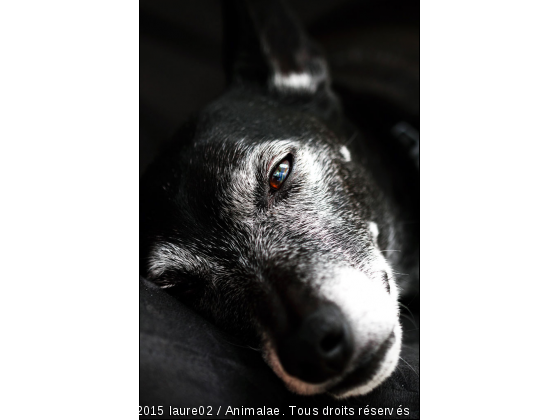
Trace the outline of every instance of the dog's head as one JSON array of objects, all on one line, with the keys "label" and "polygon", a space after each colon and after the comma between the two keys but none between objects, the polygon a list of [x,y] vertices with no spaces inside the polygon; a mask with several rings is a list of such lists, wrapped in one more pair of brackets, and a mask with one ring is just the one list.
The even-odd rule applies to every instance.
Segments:
[{"label": "dog's head", "polygon": [[260,346],[268,363],[291,390],[303,394],[327,392],[339,397],[362,394],[374,388],[390,375],[397,364],[402,334],[398,319],[398,292],[392,270],[381,251],[390,247],[395,235],[391,227],[391,211],[360,152],[358,135],[343,119],[338,101],[330,89],[326,62],[285,9],[275,2],[246,2],[246,6],[226,1],[226,36],[230,43],[227,67],[231,82],[228,91],[208,107],[179,134],[175,147],[156,161],[142,183],[142,245],[147,278],[183,298],[218,325]]}]

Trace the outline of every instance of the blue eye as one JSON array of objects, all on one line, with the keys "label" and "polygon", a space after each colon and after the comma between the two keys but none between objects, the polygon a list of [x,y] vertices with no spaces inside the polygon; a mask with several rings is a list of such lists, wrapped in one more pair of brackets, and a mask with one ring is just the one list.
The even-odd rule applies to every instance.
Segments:
[{"label": "blue eye", "polygon": [[270,178],[270,183],[271,187],[275,189],[279,189],[282,184],[288,176],[290,169],[290,162],[286,159],[276,166]]}]

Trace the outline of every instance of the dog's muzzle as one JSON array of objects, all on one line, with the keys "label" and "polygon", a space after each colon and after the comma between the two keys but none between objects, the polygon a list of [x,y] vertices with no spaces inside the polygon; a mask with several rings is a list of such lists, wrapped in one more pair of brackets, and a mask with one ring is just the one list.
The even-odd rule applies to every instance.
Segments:
[{"label": "dog's muzzle", "polygon": [[328,392],[340,398],[367,393],[380,384],[392,373],[398,361],[402,336],[398,316],[398,307],[395,287],[387,288],[387,275],[385,269],[376,270],[371,277],[355,269],[342,267],[331,270],[329,278],[318,278],[309,293],[295,288],[285,288],[282,294],[276,294],[275,304],[268,306],[269,331],[264,335],[264,356],[277,375],[283,380],[289,389],[300,394],[313,394]]}]

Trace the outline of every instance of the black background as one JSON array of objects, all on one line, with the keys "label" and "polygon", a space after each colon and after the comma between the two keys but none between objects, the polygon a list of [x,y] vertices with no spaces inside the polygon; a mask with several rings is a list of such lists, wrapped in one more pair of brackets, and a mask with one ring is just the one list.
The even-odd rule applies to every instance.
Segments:
[{"label": "black background", "polygon": [[[365,0],[288,1],[310,35],[324,48],[330,66],[335,88],[341,93],[350,90],[353,94],[369,95],[368,100],[377,104],[380,98],[386,102],[368,117],[378,118],[384,125],[393,124],[395,118],[403,118],[417,127],[419,122],[419,1]],[[216,0],[196,1],[142,0],[140,4],[140,170],[142,174],[162,145],[192,112],[198,110],[222,92],[225,86],[225,79],[222,67],[222,28],[220,3]],[[380,112],[385,116],[392,112],[398,114],[388,120],[374,115]]]}]

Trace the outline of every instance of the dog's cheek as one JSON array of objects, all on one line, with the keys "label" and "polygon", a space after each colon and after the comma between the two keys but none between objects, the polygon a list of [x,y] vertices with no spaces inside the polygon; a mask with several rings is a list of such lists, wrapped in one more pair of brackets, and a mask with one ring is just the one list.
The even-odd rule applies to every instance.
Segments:
[{"label": "dog's cheek", "polygon": [[259,336],[257,332],[257,325],[255,317],[257,299],[253,288],[235,284],[225,285],[226,281],[222,279],[222,288],[214,284],[208,286],[200,300],[195,304],[195,309],[206,317],[214,322],[219,328],[253,346],[259,346]]}]

